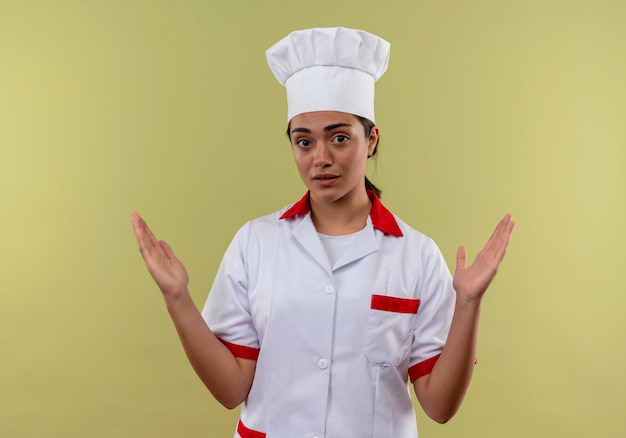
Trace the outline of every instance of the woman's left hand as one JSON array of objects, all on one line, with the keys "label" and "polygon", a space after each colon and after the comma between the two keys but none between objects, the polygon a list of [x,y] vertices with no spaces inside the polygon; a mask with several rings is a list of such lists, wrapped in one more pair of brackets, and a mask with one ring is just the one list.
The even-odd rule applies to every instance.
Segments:
[{"label": "woman's left hand", "polygon": [[511,234],[515,224],[511,219],[511,215],[507,214],[497,225],[492,235],[487,242],[484,247],[478,254],[472,265],[466,267],[466,248],[460,247],[457,252],[456,263],[456,269],[453,278],[453,285],[457,294],[457,298],[463,298],[470,301],[480,301],[485,292],[497,273],[499,266],[504,258]]}]

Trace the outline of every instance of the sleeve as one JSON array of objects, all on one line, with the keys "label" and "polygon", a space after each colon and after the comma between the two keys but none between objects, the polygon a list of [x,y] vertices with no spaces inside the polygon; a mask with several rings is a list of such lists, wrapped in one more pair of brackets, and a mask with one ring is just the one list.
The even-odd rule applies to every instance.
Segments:
[{"label": "sleeve", "polygon": [[412,348],[409,366],[409,378],[413,381],[431,372],[445,345],[452,320],[455,304],[455,292],[453,288],[451,274],[439,249],[433,241],[429,239],[428,244],[423,248],[421,256],[421,274],[418,284],[420,299],[420,304],[415,323]]},{"label": "sleeve", "polygon": [[211,290],[202,311],[202,315],[207,324],[213,332],[229,349],[237,357],[256,360],[259,354],[259,337],[254,325],[251,313],[248,292],[248,266],[247,247],[250,234],[250,222],[238,231],[224,254]]}]

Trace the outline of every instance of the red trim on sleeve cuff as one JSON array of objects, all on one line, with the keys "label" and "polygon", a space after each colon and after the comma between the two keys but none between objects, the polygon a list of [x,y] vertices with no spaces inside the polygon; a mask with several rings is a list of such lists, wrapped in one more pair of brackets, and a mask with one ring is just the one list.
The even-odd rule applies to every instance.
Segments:
[{"label": "red trim on sleeve cuff", "polygon": [[257,360],[261,349],[230,343],[221,339],[220,340],[231,352],[235,357],[243,358],[244,359]]},{"label": "red trim on sleeve cuff", "polygon": [[431,358],[425,360],[409,368],[408,372],[411,383],[419,378],[431,373],[432,369],[439,358],[441,354],[439,354]]},{"label": "red trim on sleeve cuff", "polygon": [[241,438],[266,438],[266,434],[261,432],[260,432],[247,428],[240,419],[237,426],[237,432]]}]

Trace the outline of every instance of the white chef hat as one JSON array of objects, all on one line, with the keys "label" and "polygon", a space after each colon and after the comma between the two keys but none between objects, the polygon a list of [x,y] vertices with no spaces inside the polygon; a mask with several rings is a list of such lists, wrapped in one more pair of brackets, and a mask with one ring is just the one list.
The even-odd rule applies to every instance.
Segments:
[{"label": "white chef hat", "polygon": [[286,87],[288,103],[288,121],[298,114],[315,111],[340,111],[364,117],[374,122],[374,82],[380,78],[387,69],[391,44],[376,35],[360,30],[338,27],[336,28],[317,28],[297,31],[293,32],[268,49],[266,54],[270,68],[280,83]]}]

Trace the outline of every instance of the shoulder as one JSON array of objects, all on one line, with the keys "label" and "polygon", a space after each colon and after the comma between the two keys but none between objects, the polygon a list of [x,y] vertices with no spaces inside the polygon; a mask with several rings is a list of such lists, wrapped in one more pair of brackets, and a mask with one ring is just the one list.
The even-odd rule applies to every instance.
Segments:
[{"label": "shoulder", "polygon": [[273,212],[253,219],[244,225],[244,227],[248,227],[254,230],[263,230],[276,228],[280,226],[291,222],[301,216],[296,216],[292,218],[286,219],[281,219],[282,215],[293,206],[293,204],[289,204],[279,210]]},{"label": "shoulder", "polygon": [[412,242],[421,242],[425,243],[430,242],[434,243],[432,239],[427,235],[420,231],[414,228],[410,225],[394,214],[394,218],[398,226],[402,232],[404,237],[408,240]]},{"label": "shoulder", "polygon": [[436,256],[437,258],[441,256],[441,252],[435,241],[428,235],[414,228],[410,225],[394,214],[395,220],[403,234],[401,238],[394,240],[412,252],[418,251],[423,257],[429,257]]},{"label": "shoulder", "polygon": [[245,261],[256,255],[259,256],[263,252],[274,247],[281,229],[282,224],[285,220],[280,220],[281,214],[289,207],[286,207],[280,210],[252,219],[240,226],[233,236],[225,254],[225,258]]},{"label": "shoulder", "polygon": [[281,219],[281,216],[294,204],[290,204],[278,210],[273,212],[253,219],[243,224],[237,232],[235,239],[248,241],[251,239],[267,239],[282,228],[290,228],[295,224],[300,222],[303,216],[297,216],[287,219]]}]

